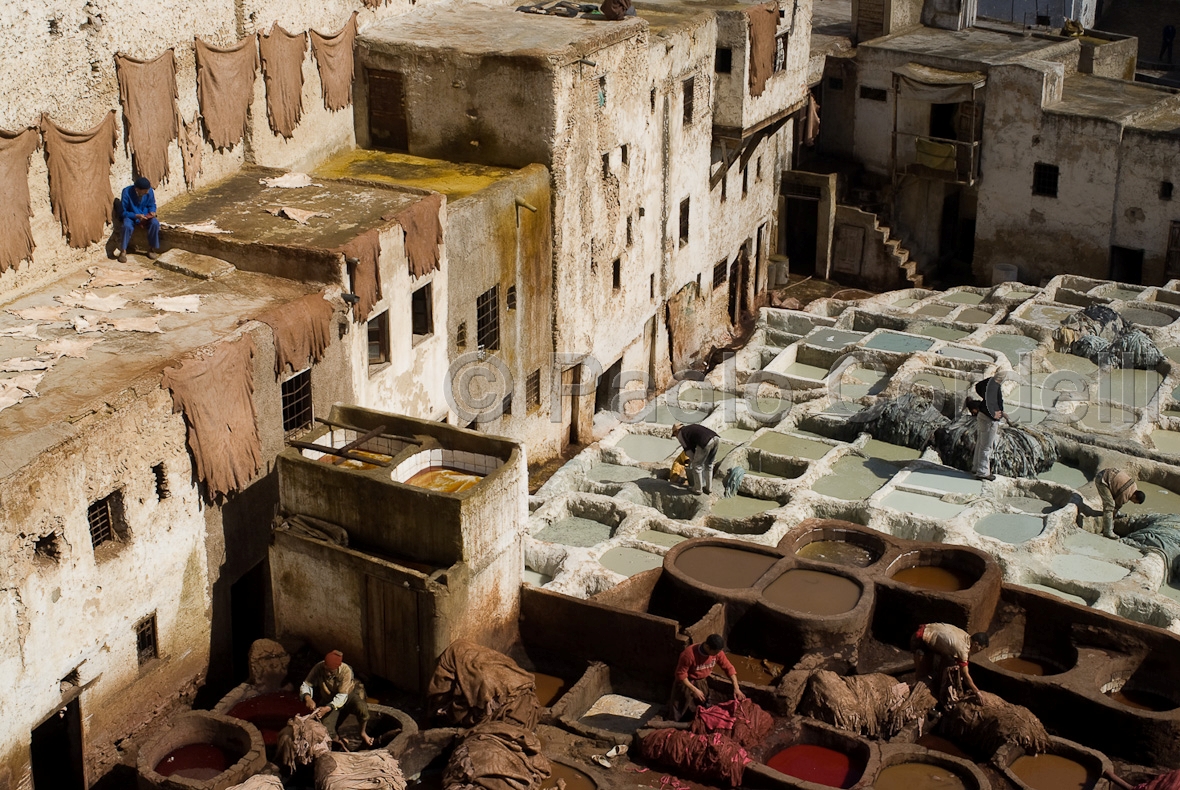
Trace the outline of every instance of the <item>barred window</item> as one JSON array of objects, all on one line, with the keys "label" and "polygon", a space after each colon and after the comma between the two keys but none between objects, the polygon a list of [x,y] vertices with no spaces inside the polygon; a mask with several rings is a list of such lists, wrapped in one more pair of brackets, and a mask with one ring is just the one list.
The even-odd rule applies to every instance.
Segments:
[{"label": "barred window", "polygon": [[1059,166],[1042,163],[1034,164],[1033,184],[1032,191],[1034,195],[1057,198],[1058,194]]},{"label": "barred window", "polygon": [[495,350],[499,348],[500,334],[499,336],[498,284],[477,297],[477,341],[480,347],[486,350]]},{"label": "barred window", "polygon": [[528,375],[526,382],[526,398],[527,408],[531,410],[540,406],[540,371],[538,368]]},{"label": "barred window", "polygon": [[310,369],[301,372],[284,381],[281,386],[283,427],[284,433],[288,437],[309,427],[313,421],[313,414]]},{"label": "barred window", "polygon": [[367,356],[369,365],[379,365],[390,361],[389,356],[389,337],[388,312],[387,310],[369,321],[367,326],[368,350]]},{"label": "barred window", "polygon": [[122,523],[122,501],[120,492],[114,492],[109,495],[88,505],[87,516],[93,548],[97,548],[103,544],[116,539],[121,531]]},{"label": "barred window", "polygon": [[728,265],[726,260],[722,260],[715,264],[713,272],[713,288],[716,289],[723,285],[727,279],[727,275]]},{"label": "barred window", "polygon": [[152,614],[139,621],[135,626],[136,645],[139,666],[145,664],[158,656],[156,612]]}]

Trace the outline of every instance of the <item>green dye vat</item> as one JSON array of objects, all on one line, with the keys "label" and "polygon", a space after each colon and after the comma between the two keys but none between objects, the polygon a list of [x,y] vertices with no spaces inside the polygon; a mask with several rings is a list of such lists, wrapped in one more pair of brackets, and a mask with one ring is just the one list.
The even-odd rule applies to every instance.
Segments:
[{"label": "green dye vat", "polygon": [[983,347],[1003,353],[1014,366],[1018,364],[1021,356],[1030,352],[1038,346],[1038,340],[1022,335],[997,334],[987,338],[980,343]]},{"label": "green dye vat", "polygon": [[1149,436],[1156,449],[1163,453],[1174,454],[1180,454],[1180,432],[1156,428]]},{"label": "green dye vat", "polygon": [[610,539],[612,532],[612,527],[595,520],[572,516],[555,521],[538,532],[534,537],[538,540],[576,547],[588,548]]},{"label": "green dye vat", "polygon": [[1098,366],[1088,358],[1060,352],[1052,351],[1046,354],[1046,360],[1054,370],[1068,370],[1084,375],[1089,375],[1094,373],[1098,370]]},{"label": "green dye vat", "polygon": [[708,390],[703,390],[695,387],[691,388],[685,387],[678,391],[677,399],[682,402],[698,404],[700,403],[711,404],[715,402],[720,396],[724,394],[712,389]]},{"label": "green dye vat", "polygon": [[975,524],[975,530],[979,534],[995,538],[1003,542],[1011,544],[1023,543],[1040,535],[1044,529],[1044,518],[1023,514],[1011,514],[997,513],[986,516]]},{"label": "green dye vat", "polygon": [[1079,424],[1095,431],[1106,433],[1123,433],[1137,422],[1137,416],[1132,411],[1104,404],[1088,403],[1085,407],[1085,413]]},{"label": "green dye vat", "polygon": [[995,501],[997,505],[1008,507],[1030,514],[1046,514],[1056,509],[1052,503],[1038,498],[1018,496],[1000,498]]},{"label": "green dye vat", "polygon": [[880,502],[881,506],[890,508],[900,512],[918,515],[940,520],[953,518],[965,510],[967,506],[945,502],[933,497],[902,491],[893,491],[884,497]]},{"label": "green dye vat", "polygon": [[1013,300],[1026,301],[1039,295],[1040,291],[1012,290],[1004,298]]},{"label": "green dye vat", "polygon": [[919,450],[874,439],[869,439],[862,450],[863,454],[871,458],[878,458],[894,462],[907,462],[918,458],[922,455]]},{"label": "green dye vat", "polygon": [[1108,399],[1130,406],[1143,407],[1154,397],[1163,379],[1159,373],[1153,370],[1116,369],[1102,374],[1099,379],[1099,398]]},{"label": "green dye vat", "polygon": [[1089,482],[1090,477],[1080,469],[1074,466],[1058,461],[1048,470],[1038,475],[1038,479],[1055,483],[1075,489],[1081,488]]},{"label": "green dye vat", "polygon": [[681,446],[677,440],[641,434],[628,434],[617,443],[616,447],[628,456],[638,462],[658,463],[665,460],[675,453],[680,452]]},{"label": "green dye vat", "polygon": [[600,564],[607,569],[628,577],[649,570],[663,566],[663,556],[649,552],[628,547],[616,547],[605,552],[599,559]]},{"label": "green dye vat", "polygon": [[959,292],[947,293],[941,297],[941,301],[958,304],[973,305],[979,304],[984,300],[984,296],[980,294],[967,291],[957,291]]},{"label": "green dye vat", "polygon": [[1024,406],[1006,409],[1006,414],[1015,422],[1022,425],[1034,426],[1044,421],[1048,416],[1048,412],[1038,409],[1034,409]]},{"label": "green dye vat", "polygon": [[[1143,292],[1142,290],[1135,289],[1113,288],[1100,295],[1108,298],[1126,301],[1133,301],[1138,299]],[[1100,290],[1095,288],[1091,293]]]},{"label": "green dye vat", "polygon": [[865,348],[898,353],[911,353],[928,350],[935,342],[931,339],[913,336],[890,331],[883,331],[864,344]]},{"label": "green dye vat", "polygon": [[1180,579],[1175,579],[1171,582],[1166,582],[1159,588],[1158,592],[1162,595],[1180,603]]},{"label": "green dye vat", "polygon": [[892,307],[899,309],[907,308],[917,303],[917,299],[906,297],[897,300],[892,303]]},{"label": "green dye vat", "polygon": [[875,395],[884,390],[887,385],[890,374],[884,371],[862,368],[855,368],[847,372],[848,377],[853,379],[853,383],[847,383],[843,380],[836,382],[836,393],[841,397],[854,400],[869,394]]},{"label": "green dye vat", "polygon": [[1088,556],[1076,554],[1057,554],[1050,559],[1049,566],[1055,574],[1064,579],[1095,583],[1110,583],[1120,580],[1129,574],[1129,570],[1113,563],[1098,560]]},{"label": "green dye vat", "polygon": [[982,482],[973,476],[960,471],[948,468],[923,468],[911,472],[904,481],[904,485],[937,491],[941,494],[951,493],[978,496],[982,490]]},{"label": "green dye vat", "polygon": [[1170,325],[1175,319],[1169,314],[1151,309],[1132,307],[1126,307],[1117,311],[1127,322],[1141,326],[1152,327],[1162,327]]},{"label": "green dye vat", "polygon": [[732,497],[724,497],[715,501],[711,508],[712,515],[722,518],[734,520],[747,518],[772,509],[779,507],[778,501],[767,500],[744,496],[740,494]]},{"label": "green dye vat", "polygon": [[926,372],[920,372],[911,379],[911,385],[927,387],[941,393],[956,394],[967,390],[971,384],[965,380],[952,376]]},{"label": "green dye vat", "polygon": [[1052,595],[1060,599],[1085,606],[1089,605],[1085,599],[1079,596],[1045,585],[1033,583],[1027,583],[1020,585],[1027,588]]},{"label": "green dye vat", "polygon": [[714,463],[719,464],[735,449],[740,445],[731,442],[719,441],[718,450]]},{"label": "green dye vat", "polygon": [[522,573],[522,582],[532,584],[539,587],[551,581],[553,577],[549,575],[538,572],[526,567]]},{"label": "green dye vat", "polygon": [[587,478],[593,481],[606,483],[611,482],[616,483],[631,482],[650,477],[650,473],[641,468],[607,463],[600,463],[592,467],[586,474]]},{"label": "green dye vat", "polygon": [[793,436],[772,430],[764,433],[749,446],[774,454],[797,457],[814,460],[820,458],[832,449],[832,445],[801,437]]},{"label": "green dye vat", "polygon": [[1096,559],[1115,560],[1137,560],[1143,555],[1138,549],[1118,541],[1106,538],[1100,535],[1087,532],[1078,532],[1068,536],[1064,542],[1064,547],[1072,553],[1091,557]]},{"label": "green dye vat", "polygon": [[952,328],[937,326],[926,326],[913,331],[919,334],[938,339],[954,342],[962,339],[970,334],[970,332]]},{"label": "green dye vat", "polygon": [[1047,304],[1034,304],[1022,308],[1022,318],[1029,321],[1049,325],[1059,324],[1069,317],[1080,311],[1076,308]]},{"label": "green dye vat", "polygon": [[724,441],[732,442],[737,444],[741,444],[749,441],[757,431],[734,427],[727,429],[719,433],[719,437]]},{"label": "green dye vat", "polygon": [[832,402],[823,410],[822,414],[829,414],[844,417],[849,417],[864,410],[865,407],[861,404],[846,400],[837,400]]},{"label": "green dye vat", "polygon": [[682,536],[655,530],[648,529],[642,531],[637,534],[637,539],[643,541],[666,547],[671,547],[687,539]]},{"label": "green dye vat", "polygon": [[1165,357],[1174,362],[1180,362],[1180,346],[1171,346],[1161,350],[1161,352]]},{"label": "green dye vat", "polygon": [[960,313],[954,320],[965,323],[980,324],[988,322],[992,319],[994,314],[989,311],[977,309],[967,309]]},{"label": "green dye vat", "polygon": [[856,456],[845,456],[834,464],[831,473],[819,479],[812,488],[816,493],[847,501],[857,501],[866,498],[878,490],[899,471],[895,463],[879,458],[863,458]]},{"label": "green dye vat", "polygon": [[1131,501],[1121,508],[1121,514],[1132,515],[1147,513],[1172,514],[1180,514],[1180,495],[1155,483],[1140,481],[1137,485],[1138,489],[1144,492],[1146,500],[1142,505]]},{"label": "green dye vat", "polygon": [[777,397],[771,398],[758,397],[751,401],[746,401],[748,407],[755,418],[763,421],[780,420],[790,409],[791,403]]},{"label": "green dye vat", "polygon": [[936,304],[929,304],[916,311],[914,315],[940,318],[949,315],[955,308],[946,305]]},{"label": "green dye vat", "polygon": [[821,367],[798,362],[794,362],[786,367],[782,372],[787,375],[807,380],[818,381],[827,376],[828,372],[826,368]]},{"label": "green dye vat", "polygon": [[865,337],[867,333],[827,328],[818,328],[805,336],[802,342],[806,344],[831,349],[841,349],[847,345],[856,343]]},{"label": "green dye vat", "polygon": [[993,362],[992,356],[983,352],[955,347],[948,347],[937,352],[939,356],[944,356],[948,358],[972,361]]},{"label": "green dye vat", "polygon": [[677,423],[695,423],[703,421],[708,415],[707,411],[698,410],[694,408],[682,408],[662,402],[657,402],[643,418],[643,422],[671,425]]}]

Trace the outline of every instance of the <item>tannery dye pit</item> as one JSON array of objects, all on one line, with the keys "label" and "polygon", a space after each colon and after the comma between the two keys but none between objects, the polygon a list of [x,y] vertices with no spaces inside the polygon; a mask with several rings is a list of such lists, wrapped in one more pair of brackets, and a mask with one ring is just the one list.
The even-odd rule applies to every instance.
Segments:
[{"label": "tannery dye pit", "polygon": [[704,584],[721,588],[742,588],[752,586],[778,559],[773,556],[728,547],[712,546],[696,546],[683,551],[676,559],[676,567],[692,578]]},{"label": "tannery dye pit", "polygon": [[893,580],[915,587],[944,592],[956,592],[972,586],[974,579],[962,572],[955,569],[936,566],[916,566],[899,571],[892,576]]},{"label": "tannery dye pit", "polygon": [[473,487],[483,479],[482,475],[475,474],[459,469],[443,467],[430,467],[415,474],[407,480],[408,484],[443,493],[460,493]]},{"label": "tannery dye pit", "polygon": [[1063,756],[1053,754],[1021,755],[1010,767],[1011,773],[1033,790],[1091,790],[1099,778],[1083,764]]},{"label": "tannery dye pit", "polygon": [[155,766],[155,771],[162,776],[201,781],[215,778],[225,772],[236,760],[223,749],[212,744],[191,744],[176,748]]},{"label": "tannery dye pit", "polygon": [[796,555],[802,558],[826,562],[834,564],[855,567],[867,567],[875,561],[876,556],[867,549],[847,541],[821,540],[809,543],[797,550]]},{"label": "tannery dye pit", "polygon": [[851,755],[824,746],[808,744],[796,744],[780,751],[769,758],[765,763],[771,768],[785,775],[833,788],[849,788],[858,781],[863,773],[864,765]]},{"label": "tannery dye pit", "polygon": [[849,579],[829,573],[802,569],[793,569],[786,572],[763,590],[763,597],[769,602],[788,609],[806,614],[826,616],[841,614],[853,610],[861,596],[860,586]]},{"label": "tannery dye pit", "polygon": [[967,790],[967,784],[954,772],[938,765],[914,762],[887,766],[878,774],[873,784],[874,790]]}]

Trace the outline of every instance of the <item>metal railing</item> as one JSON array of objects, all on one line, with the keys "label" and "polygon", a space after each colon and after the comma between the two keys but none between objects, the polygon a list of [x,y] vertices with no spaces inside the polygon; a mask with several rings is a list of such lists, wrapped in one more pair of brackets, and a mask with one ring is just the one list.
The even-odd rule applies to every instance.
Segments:
[{"label": "metal railing", "polygon": [[898,132],[895,135],[895,172],[969,185],[973,185],[979,176],[979,151],[980,145],[978,141],[963,141]]}]

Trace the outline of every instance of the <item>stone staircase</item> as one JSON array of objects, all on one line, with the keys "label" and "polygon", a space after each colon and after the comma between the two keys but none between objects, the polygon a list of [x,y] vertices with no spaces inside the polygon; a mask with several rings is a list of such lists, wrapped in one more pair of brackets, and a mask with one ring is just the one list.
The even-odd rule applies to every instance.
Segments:
[{"label": "stone staircase", "polygon": [[878,224],[876,230],[880,235],[888,257],[901,272],[902,277],[910,284],[905,287],[924,287],[924,275],[918,261],[912,259],[908,250],[902,246],[902,241],[892,236],[890,227]]}]

